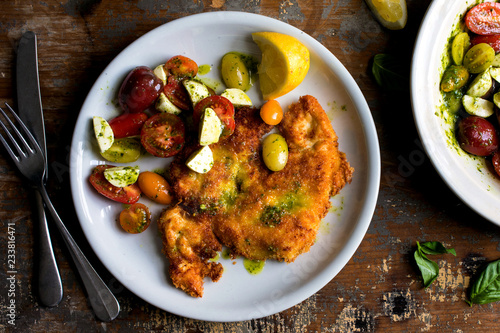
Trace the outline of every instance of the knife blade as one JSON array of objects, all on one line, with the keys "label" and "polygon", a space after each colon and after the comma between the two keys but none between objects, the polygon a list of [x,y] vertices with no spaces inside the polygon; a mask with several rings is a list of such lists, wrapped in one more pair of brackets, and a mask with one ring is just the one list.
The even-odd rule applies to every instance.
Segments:
[{"label": "knife blade", "polygon": [[[17,99],[18,116],[23,120],[38,142],[44,153],[46,160],[46,149],[44,119],[40,93],[38,67],[37,40],[35,33],[28,31],[21,38],[17,50],[16,75]],[[38,292],[41,303],[46,306],[56,306],[61,301],[63,294],[62,284],[57,264],[54,255],[42,198],[39,193],[35,190],[35,198],[39,222],[39,249],[38,253],[39,257],[38,276]],[[47,169],[44,177],[47,178]]]}]

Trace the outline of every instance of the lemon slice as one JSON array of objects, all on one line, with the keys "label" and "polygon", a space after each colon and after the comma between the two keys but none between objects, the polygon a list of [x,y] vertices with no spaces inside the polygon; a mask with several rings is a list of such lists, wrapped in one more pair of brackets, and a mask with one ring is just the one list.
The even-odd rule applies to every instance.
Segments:
[{"label": "lemon slice", "polygon": [[406,0],[365,0],[365,1],[373,13],[376,19],[385,27],[392,30],[397,30],[402,29],[405,27],[407,20],[407,11]]},{"label": "lemon slice", "polygon": [[257,32],[252,34],[253,40],[259,47],[262,53],[262,60],[258,69],[261,90],[264,100],[274,99],[286,94],[298,86],[304,79],[308,71],[310,64],[310,57],[309,50],[300,42],[295,38],[291,36],[274,32]]}]

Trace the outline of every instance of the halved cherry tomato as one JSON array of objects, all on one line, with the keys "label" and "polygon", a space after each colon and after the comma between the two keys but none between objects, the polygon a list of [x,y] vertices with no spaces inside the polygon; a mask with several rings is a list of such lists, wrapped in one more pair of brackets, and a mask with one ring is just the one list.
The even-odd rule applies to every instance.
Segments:
[{"label": "halved cherry tomato", "polygon": [[481,43],[485,43],[490,45],[495,51],[496,53],[500,53],[500,34],[496,34],[492,35],[474,35],[471,39],[471,46],[476,45]]},{"label": "halved cherry tomato", "polygon": [[163,91],[167,98],[176,106],[183,110],[189,110],[191,107],[191,103],[189,95],[185,88],[180,79],[170,74],[167,79],[167,83],[165,86]]},{"label": "halved cherry tomato", "polygon": [[261,117],[264,122],[269,125],[276,125],[280,123],[283,117],[283,111],[278,101],[274,100],[269,100],[261,107],[260,114]]},{"label": "halved cherry tomato", "polygon": [[500,177],[500,151],[498,151],[494,153],[492,157],[492,163],[495,171],[498,176]]},{"label": "halved cherry tomato", "polygon": [[131,204],[136,203],[139,199],[141,194],[141,190],[137,184],[133,184],[125,187],[117,187],[111,184],[104,176],[104,170],[115,166],[109,165],[98,165],[93,169],[92,173],[89,178],[91,184],[99,193],[108,198],[115,201],[127,204]]},{"label": "halved cherry tomato", "polygon": [[121,85],[118,95],[119,104],[125,112],[141,112],[147,109],[158,97],[163,88],[163,81],[158,77],[154,73],[149,67],[144,66],[137,67],[129,73]]},{"label": "halved cherry tomato", "polygon": [[158,203],[166,205],[172,203],[172,198],[171,189],[169,184],[165,178],[156,173],[149,171],[145,171],[140,173],[138,180],[138,184],[142,192],[149,198],[154,201]]},{"label": "halved cherry tomato", "polygon": [[232,103],[226,98],[221,96],[215,95],[207,97],[197,103],[194,109],[193,114],[193,119],[196,125],[199,123],[201,116],[204,112],[206,108],[212,108],[215,112],[221,121],[224,126],[224,128],[221,134],[220,139],[221,140],[228,137],[233,133],[235,128],[234,113],[234,107]]},{"label": "halved cherry tomato", "polygon": [[480,35],[490,35],[500,33],[500,3],[492,2],[485,2],[477,5],[468,11],[465,18],[465,22],[467,27],[473,32]]},{"label": "halved cherry tomato", "polygon": [[148,118],[147,114],[143,112],[137,113],[126,113],[114,118],[109,121],[109,125],[111,126],[115,139],[117,139],[136,135],[140,135],[141,129],[143,125]]},{"label": "halved cherry tomato", "polygon": [[177,77],[187,78],[191,78],[197,75],[198,70],[198,66],[196,62],[189,58],[181,55],[178,55],[171,58],[165,63],[164,68],[173,75]]},{"label": "halved cherry tomato", "polygon": [[175,155],[183,148],[185,140],[185,129],[183,121],[178,116],[167,113],[159,113],[149,118],[143,126],[141,132],[141,142],[144,148],[151,154],[158,157],[169,157]]},{"label": "halved cherry tomato", "polygon": [[151,220],[151,215],[148,207],[141,203],[133,203],[130,207],[126,208],[120,213],[119,217],[119,221],[121,226],[126,232],[134,234],[140,233],[144,231],[149,227]]}]

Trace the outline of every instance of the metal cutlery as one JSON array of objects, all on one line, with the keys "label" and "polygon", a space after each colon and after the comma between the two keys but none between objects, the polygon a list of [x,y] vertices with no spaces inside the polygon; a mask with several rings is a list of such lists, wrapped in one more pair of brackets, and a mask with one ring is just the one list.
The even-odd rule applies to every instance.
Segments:
[{"label": "metal cutlery", "polygon": [[21,120],[8,104],[6,105],[17,125],[17,127],[1,107],[0,112],[2,114],[9,126],[5,125],[0,118],[0,125],[3,129],[11,144],[0,133],[0,140],[13,160],[19,170],[37,189],[40,193],[68,248],[82,279],[87,292],[90,303],[96,315],[100,320],[107,321],[113,320],[119,314],[120,308],[119,303],[106,285],[98,275],[83,254],[63,223],[52,204],[45,188],[44,181],[46,166],[46,159],[40,147],[33,136]]},{"label": "metal cutlery", "polygon": [[[27,31],[20,40],[17,51],[16,76],[17,92],[17,103],[19,116],[23,121],[31,132],[39,144],[42,151],[46,159],[46,151],[44,121],[39,85],[36,35],[32,31]],[[51,307],[57,305],[62,300],[63,294],[63,287],[55,257],[53,251],[43,201],[39,193],[35,190],[35,200],[37,207],[38,222],[39,228],[38,265],[38,293],[41,304]],[[48,174],[47,168],[45,171],[44,183],[46,181]]]}]

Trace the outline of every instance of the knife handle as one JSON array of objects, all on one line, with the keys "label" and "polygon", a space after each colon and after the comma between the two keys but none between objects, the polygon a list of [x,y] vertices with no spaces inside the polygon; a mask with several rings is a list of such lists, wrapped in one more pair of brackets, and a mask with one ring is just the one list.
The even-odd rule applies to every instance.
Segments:
[{"label": "knife handle", "polygon": [[39,251],[38,255],[39,259],[38,280],[38,291],[40,302],[45,306],[52,307],[58,305],[62,299],[63,295],[63,288],[56,260],[54,255],[45,212],[42,198],[38,191],[35,191],[35,199],[37,208],[39,223]]},{"label": "knife handle", "polygon": [[105,321],[110,321],[115,319],[118,315],[120,311],[120,306],[116,298],[99,276],[80,249],[67,229],[52,204],[44,186],[43,181],[41,184],[37,187],[53,219],[65,242],[86,289],[88,295],[88,299],[98,319]]}]

